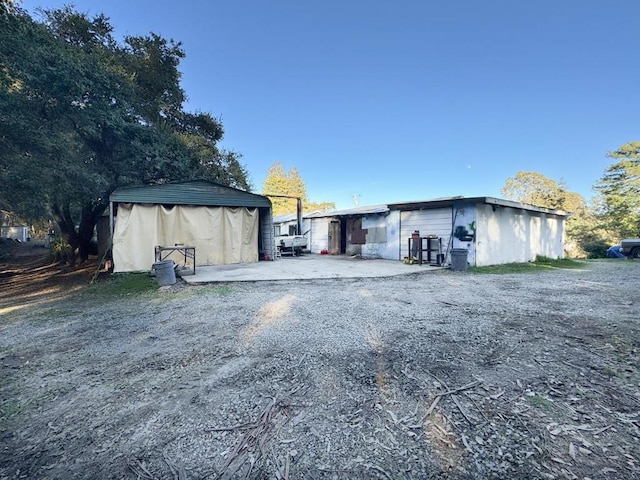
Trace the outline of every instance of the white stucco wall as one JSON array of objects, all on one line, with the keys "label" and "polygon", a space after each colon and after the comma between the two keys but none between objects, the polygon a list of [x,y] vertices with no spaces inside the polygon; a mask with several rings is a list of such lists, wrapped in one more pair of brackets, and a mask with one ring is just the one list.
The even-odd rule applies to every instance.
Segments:
[{"label": "white stucco wall", "polygon": [[399,260],[399,244],[400,238],[399,233],[399,221],[400,211],[393,211],[386,214],[366,215],[362,220],[362,229],[377,229],[382,228],[386,229],[386,242],[372,242],[373,235],[367,235],[366,243],[362,245],[362,253],[363,257]]},{"label": "white stucco wall", "polygon": [[515,208],[498,206],[494,208],[490,205],[476,205],[476,220],[475,265],[480,266],[531,261],[535,260],[536,255],[542,255],[552,258],[561,258],[564,254],[564,218]]},{"label": "white stucco wall", "polygon": [[[476,206],[473,204],[459,205],[454,208],[453,213],[453,234],[450,247],[458,249],[463,248],[467,250],[467,263],[472,266],[476,265],[476,254],[475,241],[477,228],[476,213]],[[456,237],[456,229],[461,228],[473,238],[470,239],[460,238]],[[446,253],[446,261],[451,262],[450,249]]]},{"label": "white stucco wall", "polygon": [[308,248],[313,253],[319,253],[323,250],[328,250],[328,226],[330,218],[326,217],[319,218],[314,218],[310,219],[310,230],[307,235],[308,241]]}]

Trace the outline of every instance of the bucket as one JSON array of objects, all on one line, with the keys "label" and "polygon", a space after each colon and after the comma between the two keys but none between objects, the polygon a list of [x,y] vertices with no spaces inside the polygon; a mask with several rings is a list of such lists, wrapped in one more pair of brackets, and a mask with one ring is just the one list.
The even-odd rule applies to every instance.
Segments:
[{"label": "bucket", "polygon": [[467,253],[468,253],[467,249],[461,248],[453,248],[451,251],[451,269],[455,271],[463,271],[467,269]]},{"label": "bucket", "polygon": [[157,283],[161,286],[165,286],[172,285],[176,283],[176,279],[173,260],[167,260],[165,261],[161,261],[153,264],[153,268],[156,273],[156,279]]}]

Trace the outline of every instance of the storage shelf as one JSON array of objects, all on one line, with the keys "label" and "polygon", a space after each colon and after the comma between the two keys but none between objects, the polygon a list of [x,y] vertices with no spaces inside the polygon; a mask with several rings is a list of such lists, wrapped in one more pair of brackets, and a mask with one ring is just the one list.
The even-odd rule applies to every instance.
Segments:
[{"label": "storage shelf", "polygon": [[[441,252],[441,239],[433,236],[417,237],[412,237],[408,239],[408,255],[411,257],[416,257],[418,264],[427,263],[434,266],[440,266],[442,261]],[[426,243],[426,249],[425,246],[425,241]]]}]

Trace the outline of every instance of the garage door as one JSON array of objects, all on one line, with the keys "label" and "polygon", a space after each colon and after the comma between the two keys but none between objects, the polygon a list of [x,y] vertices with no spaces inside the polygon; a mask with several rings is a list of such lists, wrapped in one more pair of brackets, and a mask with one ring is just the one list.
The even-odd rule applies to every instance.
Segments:
[{"label": "garage door", "polygon": [[448,208],[440,209],[405,211],[401,212],[400,224],[401,226],[400,245],[401,259],[408,256],[408,240],[414,231],[419,231],[421,236],[436,235],[441,239],[441,245],[442,253],[446,253],[447,246],[451,235],[452,223],[452,209]]}]

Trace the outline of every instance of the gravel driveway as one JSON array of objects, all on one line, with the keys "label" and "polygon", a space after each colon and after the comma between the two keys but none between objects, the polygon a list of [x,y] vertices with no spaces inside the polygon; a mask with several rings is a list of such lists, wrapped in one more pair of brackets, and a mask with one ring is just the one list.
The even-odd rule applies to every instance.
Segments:
[{"label": "gravel driveway", "polygon": [[640,478],[639,261],[586,262],[581,270],[554,270],[533,274],[486,275],[441,271],[390,278],[269,282],[199,286],[178,285],[149,293],[108,299],[88,288],[67,298],[0,314],[0,479],[263,479],[587,478],[600,479]]}]

